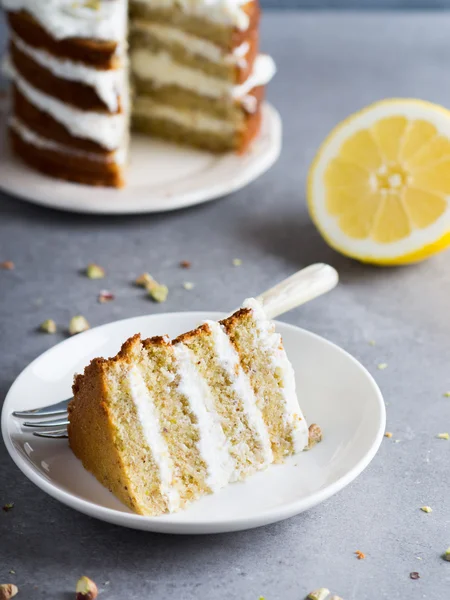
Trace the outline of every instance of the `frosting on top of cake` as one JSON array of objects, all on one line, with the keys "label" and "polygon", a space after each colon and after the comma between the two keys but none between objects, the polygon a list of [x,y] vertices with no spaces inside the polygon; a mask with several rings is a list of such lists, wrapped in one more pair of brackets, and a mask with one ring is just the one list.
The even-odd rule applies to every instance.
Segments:
[{"label": "frosting on top of cake", "polygon": [[62,39],[74,37],[119,42],[125,39],[127,28],[127,0],[100,0],[96,1],[76,0],[1,0],[5,10],[15,12],[23,10],[32,15],[40,25],[56,39]]},{"label": "frosting on top of cake", "polygon": [[180,7],[186,14],[206,19],[221,24],[234,26],[241,30],[248,29],[250,21],[248,16],[243,7],[253,0],[138,0],[140,4],[145,4],[153,8],[169,8]]}]

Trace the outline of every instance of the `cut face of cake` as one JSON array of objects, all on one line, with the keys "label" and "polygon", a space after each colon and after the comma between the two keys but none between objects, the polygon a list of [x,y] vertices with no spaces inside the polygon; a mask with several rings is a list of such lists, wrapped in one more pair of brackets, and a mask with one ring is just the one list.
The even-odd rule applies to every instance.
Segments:
[{"label": "cut face of cake", "polygon": [[9,54],[6,70],[12,81],[12,111],[9,128],[13,151],[33,167],[49,175],[86,184],[119,187],[125,183],[130,123],[138,132],[216,152],[234,151],[243,152],[259,131],[264,88],[275,73],[274,61],[268,56],[259,54],[259,23],[260,9],[257,0],[69,0],[0,0],[6,11],[10,32]]},{"label": "cut face of cake", "polygon": [[166,336],[143,340],[137,335],[126,341],[118,355],[108,360],[96,359],[85,369],[84,374],[76,376],[73,389],[74,398],[69,407],[69,443],[74,453],[97,479],[136,513],[154,516],[179,510],[195,499],[219,490],[231,482],[243,480],[254,473],[306,448],[308,444],[308,429],[296,397],[294,373],[284,350],[281,338],[257,301],[248,299],[241,310],[221,322],[207,321],[198,328],[171,341]]}]

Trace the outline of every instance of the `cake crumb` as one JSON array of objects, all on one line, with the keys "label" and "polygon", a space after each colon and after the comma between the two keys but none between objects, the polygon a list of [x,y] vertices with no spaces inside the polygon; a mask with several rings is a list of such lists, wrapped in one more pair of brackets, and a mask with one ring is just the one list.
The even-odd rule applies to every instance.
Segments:
[{"label": "cake crumb", "polygon": [[12,261],[8,260],[7,260],[0,263],[0,268],[4,269],[5,270],[13,270],[15,267],[15,265]]},{"label": "cake crumb", "polygon": [[308,444],[305,448],[305,450],[311,450],[316,444],[321,442],[323,438],[323,434],[322,430],[319,425],[315,424],[311,424],[309,428],[309,435]]},{"label": "cake crumb", "polygon": [[410,574],[410,578],[414,580],[416,580],[420,578],[420,574],[417,572],[411,572]]},{"label": "cake crumb", "polygon": [[191,282],[187,281],[183,283],[183,286],[185,290],[190,291],[194,289],[195,285],[193,282]]},{"label": "cake crumb", "polygon": [[358,560],[362,560],[366,558],[366,556],[362,551],[358,550],[353,554],[355,554]]},{"label": "cake crumb", "polygon": [[0,584],[0,600],[9,600],[16,596],[18,592],[18,589],[16,585],[12,584]]},{"label": "cake crumb", "polygon": [[383,435],[388,438],[392,438],[393,436],[392,432],[387,432]]},{"label": "cake crumb", "polygon": [[377,366],[378,369],[381,370],[385,370],[388,366],[388,364],[386,363],[379,363]]},{"label": "cake crumb", "polygon": [[232,261],[232,263],[234,267],[238,267],[242,265],[242,259],[236,258],[235,257]]},{"label": "cake crumb", "polygon": [[420,510],[426,513],[430,513],[432,512],[432,508],[429,506],[422,506]]},{"label": "cake crumb", "polygon": [[450,438],[450,434],[446,432],[444,433],[440,433],[435,436],[439,439],[449,440]]},{"label": "cake crumb", "polygon": [[184,269],[190,269],[191,267],[191,262],[186,260],[184,260],[180,262],[180,267]]},{"label": "cake crumb", "polygon": [[8,503],[3,506],[2,509],[4,512],[8,512],[12,510],[14,507],[14,503],[12,502],[10,503]]}]

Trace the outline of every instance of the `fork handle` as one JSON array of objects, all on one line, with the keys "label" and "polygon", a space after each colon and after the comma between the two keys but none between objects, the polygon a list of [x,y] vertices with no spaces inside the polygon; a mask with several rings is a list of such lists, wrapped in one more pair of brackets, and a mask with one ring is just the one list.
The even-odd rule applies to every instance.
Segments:
[{"label": "fork handle", "polygon": [[331,290],[337,285],[339,277],[337,271],[332,267],[326,264],[318,263],[301,270],[260,295],[257,299],[262,305],[268,318],[273,319]]}]

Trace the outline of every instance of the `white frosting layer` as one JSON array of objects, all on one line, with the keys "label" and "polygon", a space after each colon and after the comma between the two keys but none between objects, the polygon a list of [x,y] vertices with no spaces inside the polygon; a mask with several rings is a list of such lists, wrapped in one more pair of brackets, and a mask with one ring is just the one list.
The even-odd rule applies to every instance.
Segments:
[{"label": "white frosting layer", "polygon": [[168,508],[170,512],[177,511],[180,507],[180,496],[178,490],[173,484],[174,465],[169,453],[167,444],[161,432],[161,426],[155,404],[153,399],[138,368],[134,365],[130,370],[128,377],[131,396],[136,408],[145,439],[152,453],[155,462],[159,470],[160,484],[160,490],[162,495],[166,497],[168,504]]},{"label": "white frosting layer", "polygon": [[295,375],[291,364],[282,346],[281,337],[275,330],[273,323],[267,318],[261,304],[251,297],[244,302],[243,307],[251,309],[256,323],[258,335],[258,342],[270,356],[273,369],[280,373],[283,386],[280,388],[283,394],[285,405],[284,421],[288,427],[292,429],[292,436],[295,452],[300,452],[308,445],[308,428],[306,422],[299,405],[296,393]]},{"label": "white frosting layer", "polygon": [[243,9],[244,5],[252,0],[135,0],[136,3],[147,5],[153,9],[171,9],[175,7],[180,7],[185,14],[201,18],[224,25],[231,25],[236,27],[241,30],[246,30],[249,26],[249,18]]},{"label": "white frosting layer", "polygon": [[205,321],[212,333],[216,357],[219,363],[226,373],[231,382],[232,388],[236,396],[242,404],[243,408],[243,412],[246,418],[248,425],[258,440],[262,450],[263,462],[259,468],[263,468],[273,462],[273,456],[269,434],[268,430],[265,424],[249,379],[241,367],[239,355],[224,330],[220,323],[213,321]]},{"label": "white frosting layer", "polygon": [[200,70],[185,66],[174,61],[169,53],[165,52],[154,53],[145,49],[131,51],[131,69],[141,79],[151,81],[153,85],[160,87],[174,85],[194,92],[203,96],[215,98],[229,97],[237,100],[246,97],[253,88],[259,86],[267,84],[273,76],[276,70],[275,64],[272,58],[267,55],[260,55],[256,58],[253,70],[245,82],[239,85],[234,85],[230,81],[208,75]]},{"label": "white frosting layer", "polygon": [[133,113],[136,115],[151,118],[168,120],[190,130],[223,134],[231,134],[236,131],[236,127],[232,122],[219,119],[205,113],[201,113],[194,111],[185,110],[163,104],[157,103],[145,96],[139,96],[134,100]]},{"label": "white frosting layer", "polygon": [[43,67],[47,69],[57,77],[71,81],[80,82],[93,88],[99,97],[106,105],[111,112],[116,112],[118,109],[118,97],[125,93],[125,69],[118,69],[102,70],[87,66],[83,63],[72,61],[68,59],[58,58],[43,50],[35,48],[29,45],[16,35],[12,34],[11,38],[17,48]]},{"label": "white frosting layer", "polygon": [[223,48],[210,41],[188,33],[174,27],[153,22],[134,20],[131,24],[131,29],[144,32],[149,34],[162,43],[175,44],[182,45],[188,53],[204,58],[209,61],[217,64],[236,65],[244,67],[246,63],[245,58],[250,48],[250,44],[246,41],[231,52],[225,52]]},{"label": "white frosting layer", "polygon": [[229,443],[221,427],[220,417],[216,411],[211,393],[207,384],[198,371],[191,351],[182,342],[173,346],[177,364],[177,369],[180,379],[178,390],[187,400],[192,411],[196,418],[199,435],[199,440],[197,444],[200,454],[208,469],[208,474],[206,482],[210,489],[214,492],[225,486],[231,481],[236,479],[235,465],[230,453]]},{"label": "white frosting layer", "polygon": [[125,150],[119,150],[106,157],[95,153],[84,151],[66,146],[40,136],[30,129],[18,119],[13,116],[9,121],[9,126],[27,143],[41,149],[53,151],[71,156],[78,157],[94,161],[120,164],[124,164],[126,159],[126,154]]},{"label": "white frosting layer", "polygon": [[48,114],[65,127],[73,136],[94,141],[109,150],[114,150],[120,147],[126,138],[127,124],[127,118],[126,114],[109,115],[91,111],[83,111],[60,101],[32,87],[13,67],[10,62],[6,69],[23,95],[37,108]]},{"label": "white frosting layer", "polygon": [[8,11],[17,11],[24,10],[33,16],[44,29],[57,39],[62,39],[74,37],[114,41],[122,45],[126,37],[127,25],[127,0],[102,0],[97,8],[89,8],[89,4],[84,0],[1,0],[3,7]]}]

